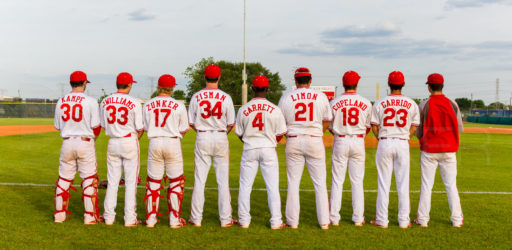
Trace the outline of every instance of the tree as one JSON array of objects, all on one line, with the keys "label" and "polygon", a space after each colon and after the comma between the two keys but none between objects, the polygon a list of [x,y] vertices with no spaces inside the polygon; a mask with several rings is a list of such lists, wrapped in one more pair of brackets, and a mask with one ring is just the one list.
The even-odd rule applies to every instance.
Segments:
[{"label": "tree", "polygon": [[467,98],[456,98],[455,101],[459,107],[460,110],[469,110],[471,107],[471,100]]},{"label": "tree", "polygon": [[185,100],[186,98],[186,93],[182,90],[175,90],[173,93],[172,97],[177,100]]},{"label": "tree", "polygon": [[474,108],[481,109],[485,108],[485,104],[483,100],[479,99],[474,101],[473,100],[473,104],[472,107]]},{"label": "tree", "polygon": [[[217,64],[221,69],[221,76],[219,84],[219,88],[229,94],[232,98],[235,105],[238,105],[242,103],[241,97],[242,75],[243,63],[236,63],[225,61],[216,61],[211,57],[209,58],[204,58],[194,65],[187,68],[184,74],[189,81],[187,88],[187,102],[189,102],[193,94],[205,87],[204,72],[205,67],[210,64]],[[255,76],[262,75],[266,76],[269,80],[269,91],[267,97],[268,100],[276,104],[277,104],[283,92],[286,88],[281,82],[281,79],[278,73],[273,73],[259,63],[247,63],[248,87],[248,100],[253,94],[250,83]]]},{"label": "tree", "polygon": [[503,109],[505,108],[505,104],[504,104],[500,102],[494,102],[490,104],[486,107],[489,109]]}]

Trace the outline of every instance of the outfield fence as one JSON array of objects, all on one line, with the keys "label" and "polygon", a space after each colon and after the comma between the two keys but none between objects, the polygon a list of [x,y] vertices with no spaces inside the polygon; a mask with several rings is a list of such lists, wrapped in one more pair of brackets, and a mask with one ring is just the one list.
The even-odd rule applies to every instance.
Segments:
[{"label": "outfield fence", "polygon": [[[55,110],[56,103],[0,103],[0,118],[53,118]],[[237,112],[241,105],[235,105],[235,112]]]}]

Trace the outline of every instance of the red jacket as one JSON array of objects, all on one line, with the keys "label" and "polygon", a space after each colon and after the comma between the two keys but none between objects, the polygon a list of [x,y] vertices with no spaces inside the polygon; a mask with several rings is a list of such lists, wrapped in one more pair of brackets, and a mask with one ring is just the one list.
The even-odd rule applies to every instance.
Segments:
[{"label": "red jacket", "polygon": [[460,117],[460,112],[456,103],[447,98],[443,95],[431,95],[427,101],[419,106],[422,108],[421,115],[421,123],[418,129],[418,138],[420,138],[420,150],[431,153],[456,152],[459,147],[459,134],[462,130],[462,120]]}]

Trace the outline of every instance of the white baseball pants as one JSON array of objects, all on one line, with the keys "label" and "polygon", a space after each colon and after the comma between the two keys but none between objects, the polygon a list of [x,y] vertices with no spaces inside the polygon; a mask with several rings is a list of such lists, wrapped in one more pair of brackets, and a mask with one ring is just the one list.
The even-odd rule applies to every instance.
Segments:
[{"label": "white baseball pants", "polygon": [[457,167],[456,153],[430,153],[421,151],[421,187],[420,198],[417,215],[418,222],[421,224],[428,224],[429,220],[429,214],[431,206],[431,194],[434,183],[437,165],[439,168],[442,179],[445,185],[449,205],[451,212],[451,220],[453,225],[460,225],[463,221],[463,215],[458,190],[456,185]]},{"label": "white baseball pants", "polygon": [[213,158],[213,166],[215,170],[218,187],[218,200],[219,214],[221,225],[227,224],[232,221],[232,216],[231,199],[229,187],[229,144],[226,132],[212,131],[197,132],[194,154],[195,158],[194,162],[195,166],[195,173],[194,186],[191,203],[191,213],[190,220],[196,224],[201,224],[204,204],[204,191],[207,178]]},{"label": "white baseball pants", "polygon": [[360,137],[348,135],[344,137],[335,136],[332,154],[332,180],[330,206],[330,220],[334,223],[339,223],[342,200],[343,184],[344,182],[348,163],[348,169],[352,192],[352,204],[353,210],[352,221],[355,223],[361,223],[364,219],[364,193],[363,182],[365,170],[365,148],[364,137]]},{"label": "white baseball pants", "polygon": [[[90,138],[72,137],[63,140],[60,153],[59,177],[69,180],[74,180],[77,170],[82,179],[95,175],[97,172],[97,167],[95,146],[94,139]],[[65,190],[69,190],[72,182],[70,182],[59,179],[57,184],[62,188],[56,188],[55,206],[57,211],[61,211],[63,208],[63,201],[62,196],[58,196]],[[90,198],[84,197],[84,205],[85,211],[93,211],[95,206]],[[59,212],[55,214],[55,220],[64,221],[66,217],[66,212]],[[89,222],[95,219],[94,217],[89,214],[84,213],[84,222]],[[83,194],[92,195],[94,191],[93,189],[85,189]],[[88,185],[92,182],[92,178],[84,182],[84,187]]]},{"label": "white baseball pants", "polygon": [[104,218],[106,223],[113,223],[116,215],[115,209],[117,204],[117,196],[119,184],[123,172],[124,170],[125,184],[125,198],[124,219],[125,225],[135,224],[137,220],[136,207],[136,198],[137,178],[139,174],[140,163],[139,156],[140,155],[138,139],[132,135],[131,137],[115,138],[110,138],[108,143],[107,154],[107,168],[108,184],[104,204]]},{"label": "white baseball pants", "polygon": [[410,165],[410,161],[409,144],[407,140],[395,138],[388,138],[379,140],[376,155],[376,159],[378,182],[378,191],[376,209],[376,222],[380,225],[387,226],[389,222],[388,217],[389,194],[392,176],[394,169],[398,196],[398,225],[404,227],[409,225],[410,221],[409,215],[410,211],[409,183]]},{"label": "white baseball pants", "polygon": [[305,164],[306,162],[314,187],[316,200],[317,218],[320,225],[324,225],[329,224],[329,207],[328,194],[326,182],[326,172],[325,149],[322,137],[315,137],[307,135],[301,135],[297,136],[288,136],[285,149],[286,157],[286,161],[288,185],[286,208],[286,220],[288,225],[293,226],[298,226],[299,222],[300,204],[299,195],[300,183]]},{"label": "white baseball pants", "polygon": [[[157,180],[162,180],[165,171],[170,179],[176,178],[184,174],[183,165],[183,161],[181,145],[181,141],[179,138],[159,137],[150,139],[148,151],[147,174],[150,178]],[[170,198],[172,207],[181,210],[181,205],[178,196],[173,193]],[[173,213],[169,213],[170,225],[179,225],[180,223],[179,218]],[[147,220],[147,224],[155,224],[157,221],[156,214],[151,214]],[[157,190],[160,194],[160,185],[154,182],[149,182],[151,190]],[[152,211],[152,202],[147,202],[147,211]],[[179,185],[174,191],[181,194],[183,191]],[[156,207],[159,207],[160,198],[156,199]],[[147,194],[150,193],[147,189]]]},{"label": "white baseball pants", "polygon": [[277,154],[275,148],[256,148],[258,149],[244,150],[243,152],[241,160],[239,188],[238,211],[239,221],[240,225],[249,225],[251,221],[250,208],[250,198],[253,184],[258,170],[258,166],[261,166],[261,172],[266,185],[268,200],[268,205],[270,209],[271,217],[270,221],[271,227],[277,227],[282,224],[281,205],[279,186],[279,164]]}]

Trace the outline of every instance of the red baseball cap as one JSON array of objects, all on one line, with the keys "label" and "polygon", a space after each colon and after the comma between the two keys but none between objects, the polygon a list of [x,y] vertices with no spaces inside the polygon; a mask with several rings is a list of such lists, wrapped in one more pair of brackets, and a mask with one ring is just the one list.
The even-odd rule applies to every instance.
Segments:
[{"label": "red baseball cap", "polygon": [[434,74],[430,74],[428,77],[426,84],[442,84],[444,83],[444,79],[442,75],[438,73],[432,73]]},{"label": "red baseball cap", "polygon": [[85,82],[89,83],[91,82],[87,80],[87,77],[85,73],[81,71],[74,71],[70,76],[70,82],[80,82],[87,81]]},{"label": "red baseball cap", "polygon": [[263,76],[256,76],[253,81],[252,84],[253,87],[257,87],[261,88],[263,87],[267,87],[269,86],[269,82],[267,77]]},{"label": "red baseball cap", "polygon": [[360,77],[357,72],[353,71],[347,71],[343,76],[342,80],[344,86],[351,86],[357,84],[360,78]]},{"label": "red baseball cap", "polygon": [[389,74],[388,81],[389,84],[397,85],[401,85],[405,84],[404,77],[404,75],[399,71],[394,71]]},{"label": "red baseball cap", "polygon": [[122,72],[117,76],[117,80],[116,83],[122,85],[127,85],[133,83],[137,83],[137,82],[133,80],[133,78],[131,74],[126,72]]},{"label": "red baseball cap", "polygon": [[304,67],[299,67],[301,68],[296,69],[294,77],[296,78],[298,77],[307,76],[311,76],[310,70],[309,69]]},{"label": "red baseball cap", "polygon": [[211,64],[206,67],[204,71],[204,76],[206,77],[213,78],[220,77],[221,73],[221,71],[220,67],[214,64]]},{"label": "red baseball cap", "polygon": [[161,76],[160,77],[158,81],[158,86],[163,87],[173,87],[177,85],[175,79],[172,75],[169,74],[165,74]]}]

